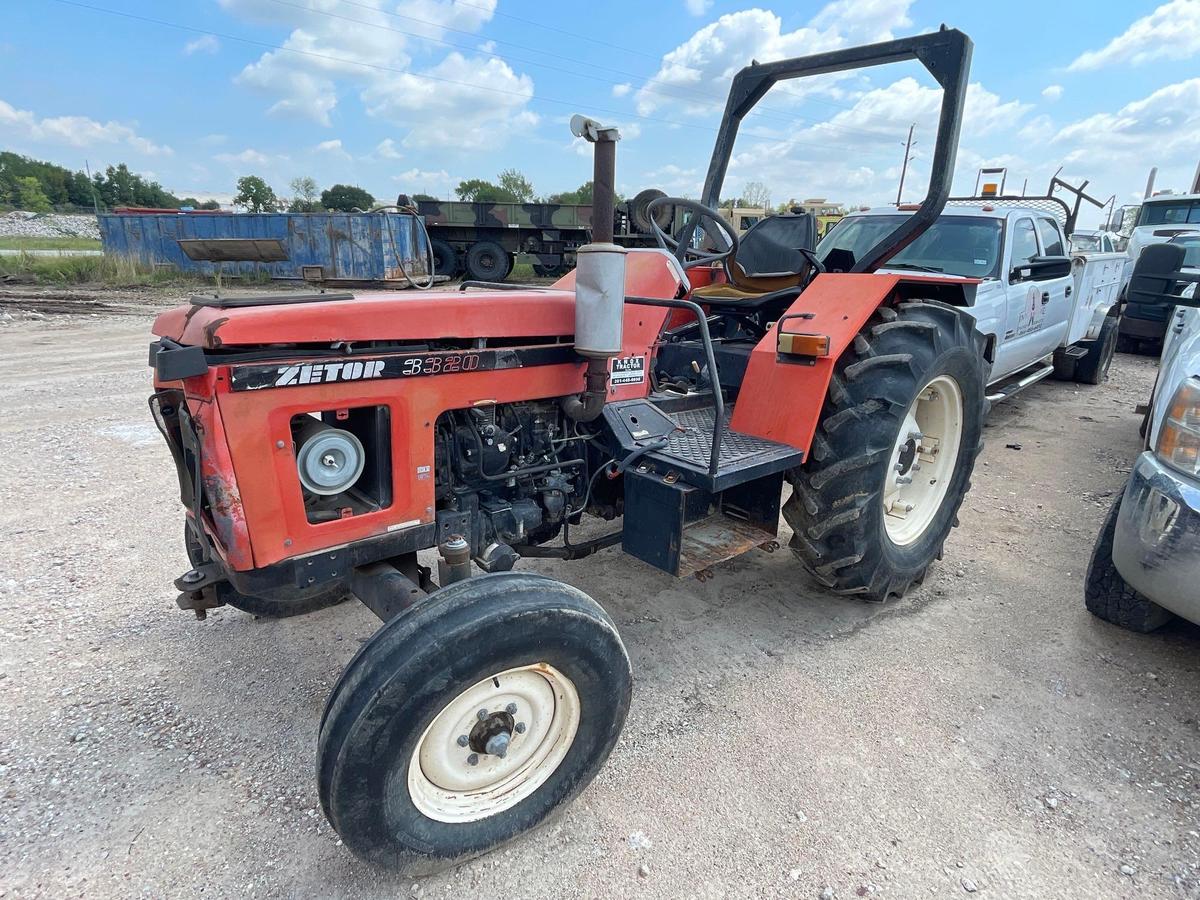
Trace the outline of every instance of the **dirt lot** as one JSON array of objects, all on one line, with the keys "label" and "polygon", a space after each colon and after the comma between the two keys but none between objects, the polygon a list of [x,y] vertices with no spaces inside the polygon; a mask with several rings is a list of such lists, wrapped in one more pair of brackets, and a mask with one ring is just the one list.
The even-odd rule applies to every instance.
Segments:
[{"label": "dirt lot", "polygon": [[377,624],[365,609],[349,604],[301,619],[268,622],[225,608],[200,623],[175,609],[171,579],[184,569],[173,469],[146,412],[149,294],[60,302],[87,315],[0,304],[0,897],[119,896],[574,896],[1005,897],[1200,897],[1200,628],[1178,624],[1150,637],[1126,633],[1091,618],[1082,605],[1081,580],[1099,523],[1140,447],[1133,406],[1148,395],[1155,361],[1119,355],[1109,384],[1093,388],[1045,382],[995,411],[962,522],[926,583],[901,602],[878,606],[826,595],[808,581],[788,552],[756,552],[721,567],[710,582],[676,581],[612,550],[575,564],[528,563],[585,589],[614,614],[633,660],[637,684],[624,736],[602,774],[565,815],[503,851],[418,883],[381,875],[354,861],[324,822],[314,788],[313,757],[321,706],[339,671]]}]

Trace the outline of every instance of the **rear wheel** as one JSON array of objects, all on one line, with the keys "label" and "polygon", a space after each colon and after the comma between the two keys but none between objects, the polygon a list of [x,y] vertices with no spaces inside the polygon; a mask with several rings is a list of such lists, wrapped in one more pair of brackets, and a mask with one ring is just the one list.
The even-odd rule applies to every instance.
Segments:
[{"label": "rear wheel", "polygon": [[834,591],[880,601],[904,593],[911,584],[922,580],[930,563],[941,556],[943,544],[957,517],[981,443],[982,425],[986,410],[984,340],[970,316],[949,305],[926,300],[878,310],[837,363],[807,464],[788,475],[794,490],[783,511],[794,533],[792,548],[811,574]]},{"label": "rear wheel", "polygon": [[1074,372],[1074,380],[1081,383],[1097,385],[1102,383],[1106,380],[1117,346],[1120,317],[1109,316],[1105,320],[1096,339],[1087,343],[1088,353],[1076,362]]},{"label": "rear wheel", "polygon": [[467,272],[471,279],[482,281],[503,281],[512,269],[512,257],[498,244],[491,241],[479,241],[471,246],[467,253],[465,263]]},{"label": "rear wheel", "polygon": [[458,274],[460,270],[457,251],[448,243],[439,239],[432,239],[430,245],[434,262],[434,271],[436,275],[443,275],[452,277]]},{"label": "rear wheel", "polygon": [[328,819],[352,852],[377,864],[418,875],[484,853],[538,825],[587,786],[611,751],[623,726],[631,695],[630,664],[612,621],[596,603],[576,589],[544,577],[521,573],[502,573],[450,584],[383,626],[353,658],[330,696],[321,728],[318,756],[319,796]]}]

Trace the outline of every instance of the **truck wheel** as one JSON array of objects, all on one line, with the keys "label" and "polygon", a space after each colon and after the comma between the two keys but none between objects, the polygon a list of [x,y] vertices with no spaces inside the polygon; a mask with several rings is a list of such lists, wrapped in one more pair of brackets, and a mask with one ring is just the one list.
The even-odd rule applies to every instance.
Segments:
[{"label": "truck wheel", "polygon": [[1172,613],[1137,592],[1125,581],[1113,563],[1112,556],[1113,543],[1121,501],[1120,495],[1111,508],[1097,537],[1087,572],[1085,583],[1085,604],[1090,613],[1108,622],[1136,632],[1148,633],[1166,624],[1175,617]]},{"label": "truck wheel", "polygon": [[574,588],[538,575],[510,572],[478,577],[449,585],[385,624],[354,656],[329,698],[321,727],[318,751],[318,789],[325,814],[346,845],[357,855],[373,863],[413,874],[427,873],[486,852],[535,827],[581,792],[600,769],[620,734],[630,703],[632,678],[627,654],[610,618],[592,599]]},{"label": "truck wheel", "polygon": [[448,243],[439,239],[431,239],[430,244],[434,262],[434,274],[453,277],[458,274],[460,270],[457,251]]},{"label": "truck wheel", "polygon": [[876,601],[903,594],[912,583],[923,580],[928,565],[938,557],[968,488],[986,414],[984,340],[967,313],[937,301],[918,301],[879,309],[837,362],[808,462],[788,475],[794,489],[782,512],[794,532],[791,547],[811,574],[834,591]]},{"label": "truck wheel", "polygon": [[1080,383],[1096,385],[1103,383],[1106,379],[1116,350],[1119,327],[1119,317],[1108,316],[1102,325],[1100,333],[1096,339],[1088,343],[1088,354],[1076,361],[1074,372],[1074,380]]},{"label": "truck wheel", "polygon": [[512,269],[512,257],[497,243],[490,241],[479,241],[471,246],[466,255],[466,270],[472,280],[502,282]]},{"label": "truck wheel", "polygon": [[[230,584],[222,582],[217,588],[219,597],[228,605],[247,613],[263,618],[285,618],[314,612],[345,601],[349,596],[340,590],[314,594],[299,594],[295,597],[284,600],[270,599],[240,594]],[[200,544],[193,534],[190,523],[185,519],[184,539],[187,555],[192,566],[198,566],[205,561]]]}]

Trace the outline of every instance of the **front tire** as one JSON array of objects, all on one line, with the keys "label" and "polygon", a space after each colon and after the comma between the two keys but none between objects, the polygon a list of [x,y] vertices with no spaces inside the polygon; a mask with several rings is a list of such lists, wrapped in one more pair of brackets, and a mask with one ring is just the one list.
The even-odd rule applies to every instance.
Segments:
[{"label": "front tire", "polygon": [[491,850],[538,825],[586,788],[616,744],[628,710],[632,681],[628,657],[611,620],[593,600],[572,587],[541,576],[512,572],[479,577],[446,586],[383,626],[352,659],[328,700],[318,748],[318,788],[324,812],[343,841],[355,854],[375,864],[413,874],[431,872]]},{"label": "front tire", "polygon": [[806,465],[788,474],[794,491],[782,510],[794,533],[791,547],[809,572],[831,590],[878,602],[902,594],[915,582],[920,583],[932,561],[939,556],[969,485],[986,411],[984,341],[969,314],[937,301],[918,301],[879,309],[836,364],[822,414]]},{"label": "front tire", "polygon": [[1122,496],[1118,496],[1107,515],[1098,535],[1088,567],[1085,583],[1085,604],[1089,612],[1103,620],[1135,632],[1147,633],[1162,627],[1175,617],[1172,613],[1140,594],[1127,583],[1116,568],[1112,558],[1113,543]]}]

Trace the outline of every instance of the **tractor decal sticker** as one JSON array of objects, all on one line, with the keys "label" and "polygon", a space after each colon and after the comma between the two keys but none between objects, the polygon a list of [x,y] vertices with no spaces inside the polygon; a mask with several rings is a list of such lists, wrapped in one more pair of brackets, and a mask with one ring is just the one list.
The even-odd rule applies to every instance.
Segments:
[{"label": "tractor decal sticker", "polygon": [[641,355],[626,357],[619,357],[612,360],[612,367],[611,385],[643,384],[645,379],[645,367],[646,357]]},{"label": "tractor decal sticker", "polygon": [[355,381],[446,375],[578,362],[579,358],[570,344],[541,347],[411,354],[360,360],[331,360],[308,363],[233,366],[230,379],[232,391],[240,391],[282,388]]}]

